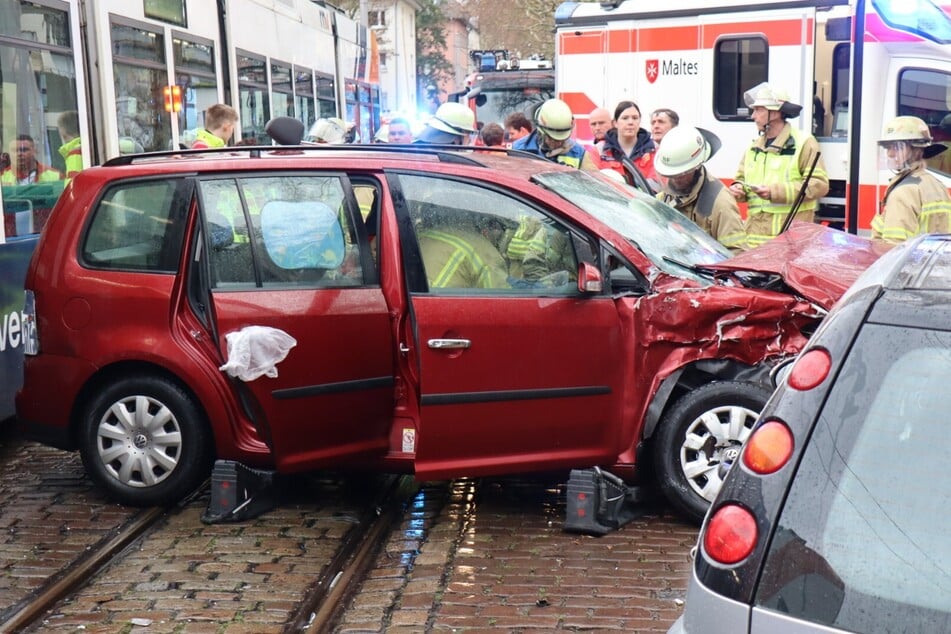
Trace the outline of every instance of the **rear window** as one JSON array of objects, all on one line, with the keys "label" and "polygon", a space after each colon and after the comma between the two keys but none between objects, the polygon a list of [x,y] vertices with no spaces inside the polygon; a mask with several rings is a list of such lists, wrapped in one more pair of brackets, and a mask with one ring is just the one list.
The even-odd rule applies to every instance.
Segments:
[{"label": "rear window", "polygon": [[884,326],[865,326],[841,370],[807,446],[771,543],[755,604],[802,619],[851,631],[906,632],[951,632],[951,535],[945,526],[951,495],[947,474],[949,415],[951,411],[951,333]]},{"label": "rear window", "polygon": [[177,269],[180,257],[189,200],[190,187],[184,179],[173,179],[119,184],[109,189],[96,207],[83,244],[82,257],[84,265],[94,268],[99,268],[162,273],[174,273]]}]

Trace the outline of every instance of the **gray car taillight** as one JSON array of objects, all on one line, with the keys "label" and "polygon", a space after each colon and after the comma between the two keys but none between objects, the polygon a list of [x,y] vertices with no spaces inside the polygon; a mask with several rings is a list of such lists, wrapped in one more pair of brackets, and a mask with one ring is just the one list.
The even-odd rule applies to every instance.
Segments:
[{"label": "gray car taillight", "polygon": [[25,355],[35,355],[39,353],[39,345],[36,326],[35,299],[33,291],[26,290],[25,294],[24,309],[22,315],[21,331]]}]

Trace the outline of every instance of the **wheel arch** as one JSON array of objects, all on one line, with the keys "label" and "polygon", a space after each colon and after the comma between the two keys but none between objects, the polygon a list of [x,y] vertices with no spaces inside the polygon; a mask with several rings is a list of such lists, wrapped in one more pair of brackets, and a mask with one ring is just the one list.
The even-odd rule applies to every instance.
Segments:
[{"label": "wheel arch", "polygon": [[774,362],[769,360],[752,366],[732,359],[702,359],[683,366],[663,380],[648,408],[643,429],[642,440],[648,440],[655,434],[658,425],[670,407],[682,396],[693,389],[717,380],[741,381],[760,384],[770,390],[769,372]]},{"label": "wheel arch", "polygon": [[111,364],[100,369],[88,379],[81,389],[70,410],[69,433],[69,442],[74,449],[79,446],[82,414],[96,393],[109,383],[117,379],[137,375],[158,377],[167,379],[188,395],[195,405],[201,415],[201,422],[212,436],[214,448],[217,454],[217,436],[204,403],[190,386],[178,376],[164,367],[147,361],[129,360]]}]

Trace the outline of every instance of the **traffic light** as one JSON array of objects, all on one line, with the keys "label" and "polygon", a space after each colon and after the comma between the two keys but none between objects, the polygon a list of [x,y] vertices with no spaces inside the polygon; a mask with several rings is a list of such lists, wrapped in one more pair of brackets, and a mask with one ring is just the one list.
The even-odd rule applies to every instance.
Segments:
[{"label": "traffic light", "polygon": [[163,88],[165,111],[168,112],[177,112],[181,111],[182,105],[181,87],[177,85],[170,85]]}]

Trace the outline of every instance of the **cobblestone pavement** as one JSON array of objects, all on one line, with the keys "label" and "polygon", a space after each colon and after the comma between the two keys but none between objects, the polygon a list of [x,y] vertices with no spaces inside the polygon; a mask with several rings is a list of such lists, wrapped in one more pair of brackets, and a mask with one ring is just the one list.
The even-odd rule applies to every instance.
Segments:
[{"label": "cobblestone pavement", "polygon": [[464,632],[622,631],[627,632],[664,632],[680,614],[690,568],[689,552],[696,540],[697,528],[677,518],[661,506],[649,507],[646,515],[601,538],[564,532],[564,486],[555,482],[509,479],[505,480],[457,480],[448,485],[426,484],[376,563],[370,578],[349,604],[336,631],[340,633],[445,631]]},{"label": "cobblestone pavement", "polygon": [[[342,608],[336,632],[509,632],[586,631],[665,632],[681,611],[697,528],[676,518],[662,506],[647,507],[647,515],[602,538],[565,533],[564,476],[547,478],[469,479],[424,483],[379,554],[368,578]],[[372,490],[372,479],[315,477],[294,480],[295,490],[285,492],[281,505],[255,519],[234,524],[204,525],[199,521],[208,498],[198,498],[129,547],[120,561],[93,579],[69,601],[59,605],[29,632],[162,633],[281,633],[306,590],[334,552],[335,545],[354,522],[362,492]],[[134,511],[108,503],[84,475],[78,456],[0,437],[0,610],[11,607]]]}]

